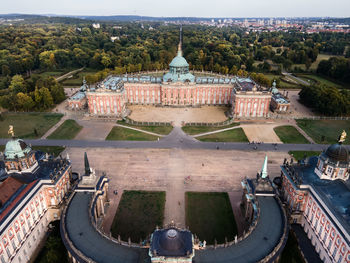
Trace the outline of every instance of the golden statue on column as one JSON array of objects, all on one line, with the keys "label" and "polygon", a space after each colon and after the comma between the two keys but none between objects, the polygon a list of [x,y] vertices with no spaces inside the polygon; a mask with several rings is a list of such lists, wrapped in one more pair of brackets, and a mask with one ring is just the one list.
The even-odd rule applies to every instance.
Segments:
[{"label": "golden statue on column", "polygon": [[342,133],[340,136],[338,141],[339,143],[343,143],[345,141],[347,134],[344,129]]},{"label": "golden statue on column", "polygon": [[8,134],[9,134],[13,137],[15,137],[14,130],[13,126],[11,125],[9,125],[9,127]]}]

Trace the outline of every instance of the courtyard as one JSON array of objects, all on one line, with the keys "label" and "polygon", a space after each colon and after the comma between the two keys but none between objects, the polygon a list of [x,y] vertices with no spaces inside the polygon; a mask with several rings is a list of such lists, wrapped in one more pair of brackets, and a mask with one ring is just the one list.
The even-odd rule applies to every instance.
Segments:
[{"label": "courtyard", "polygon": [[[229,151],[205,150],[163,149],[125,149],[103,148],[67,148],[75,172],[83,173],[84,169],[83,154],[87,152],[91,168],[95,168],[98,175],[105,171],[110,180],[109,187],[109,194],[111,202],[103,223],[103,230],[108,233],[111,227],[123,191],[129,190],[146,191],[166,191],[166,197],[164,216],[164,225],[174,222],[178,227],[185,227],[185,192],[227,192],[231,202],[233,212],[237,223],[238,233],[242,231],[239,227],[242,221],[239,211],[240,199],[242,195],[241,180],[245,177],[254,177],[261,168],[266,153],[259,152],[227,150]],[[285,158],[289,157],[288,153],[274,152],[267,152],[269,159],[268,170],[271,178],[280,175],[280,165]],[[113,194],[114,189],[118,191],[118,195]]]},{"label": "courtyard", "polygon": [[128,105],[128,109],[132,110],[131,111],[131,115],[129,116],[132,120],[143,122],[141,121],[150,122],[148,121],[157,122],[173,122],[173,126],[181,126],[182,122],[204,122],[209,123],[222,122],[228,119],[224,113],[229,110],[229,107],[221,106],[203,106],[199,108],[194,108],[190,107],[184,108],[162,107],[149,106],[143,105]]}]

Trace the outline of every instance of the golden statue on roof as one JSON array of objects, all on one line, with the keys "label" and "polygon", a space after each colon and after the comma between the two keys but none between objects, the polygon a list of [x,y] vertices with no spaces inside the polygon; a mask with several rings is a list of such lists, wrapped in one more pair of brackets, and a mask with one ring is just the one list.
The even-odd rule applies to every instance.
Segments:
[{"label": "golden statue on roof", "polygon": [[347,134],[344,129],[342,133],[340,136],[338,141],[339,143],[343,143],[345,141]]},{"label": "golden statue on roof", "polygon": [[9,125],[9,127],[8,134],[9,134],[13,137],[15,137],[14,130],[13,126],[11,125]]}]

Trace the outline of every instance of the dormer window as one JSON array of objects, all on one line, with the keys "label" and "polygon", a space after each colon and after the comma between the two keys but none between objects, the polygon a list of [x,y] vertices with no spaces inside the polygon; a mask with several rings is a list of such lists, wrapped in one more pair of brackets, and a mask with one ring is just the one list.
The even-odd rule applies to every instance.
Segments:
[{"label": "dormer window", "polygon": [[340,177],[344,175],[344,169],[339,169],[338,176]]}]

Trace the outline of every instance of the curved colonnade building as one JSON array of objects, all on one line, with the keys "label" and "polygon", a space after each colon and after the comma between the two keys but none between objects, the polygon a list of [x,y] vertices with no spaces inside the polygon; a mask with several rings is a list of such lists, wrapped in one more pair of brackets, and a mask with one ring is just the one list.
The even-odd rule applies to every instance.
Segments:
[{"label": "curved colonnade building", "polygon": [[87,166],[86,171],[62,215],[61,224],[61,234],[72,262],[98,262],[102,263],[121,262],[204,262],[278,262],[280,254],[283,249],[288,236],[288,224],[286,216],[275,190],[266,172],[267,158],[262,171],[256,179],[247,179],[242,182],[243,190],[242,200],[246,214],[246,220],[251,224],[244,236],[224,244],[199,248],[190,231],[169,226],[164,229],[156,229],[149,241],[149,245],[136,244],[114,239],[106,235],[99,230],[98,223],[104,218],[103,203],[108,200],[107,192],[108,182],[106,176],[97,176],[94,171]]}]

